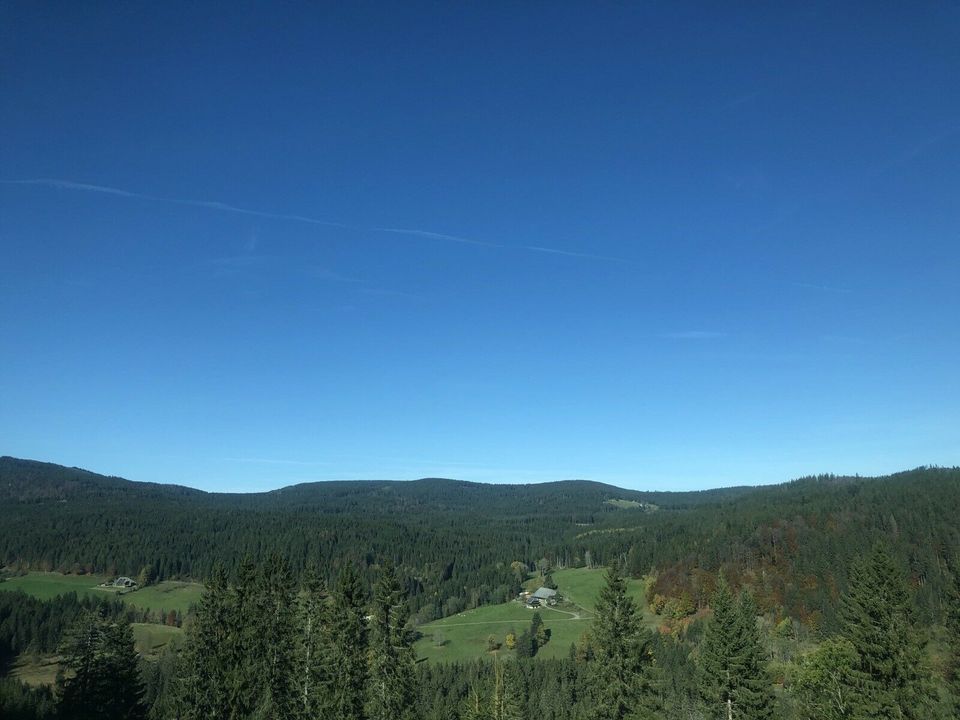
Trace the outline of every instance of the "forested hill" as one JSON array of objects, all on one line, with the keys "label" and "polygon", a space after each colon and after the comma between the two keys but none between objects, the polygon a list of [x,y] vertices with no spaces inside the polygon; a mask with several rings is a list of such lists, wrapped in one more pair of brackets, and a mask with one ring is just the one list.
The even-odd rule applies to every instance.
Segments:
[{"label": "forested hill", "polygon": [[919,607],[929,616],[938,612],[948,550],[960,546],[956,518],[960,516],[960,469],[923,468],[880,478],[819,476],[772,486],[734,488],[691,493],[639,492],[582,480],[529,485],[490,485],[441,479],[402,482],[370,481],[312,483],[256,494],[216,494],[177,486],[134,482],[39,462],[0,457],[0,562],[19,568],[135,574],[148,565],[157,577],[206,579],[217,561],[234,568],[245,555],[260,561],[277,552],[298,572],[313,566],[330,581],[344,563],[355,563],[372,575],[381,560],[392,559],[406,579],[412,609],[427,620],[478,604],[503,601],[518,589],[517,560],[531,570],[546,561],[555,566],[603,563],[622,556],[633,574],[654,574],[653,592],[695,608],[706,601],[721,567],[734,583],[751,588],[762,607],[778,609],[812,623],[830,623],[852,558],[876,540],[887,540],[916,585]]},{"label": "forested hill", "polygon": [[132,482],[122,478],[102,475],[79,468],[2,456],[0,460],[0,502],[7,503],[41,502],[74,498],[106,498],[175,497],[186,498],[204,495],[202,491],[176,485],[139,482]]},{"label": "forested hill", "polygon": [[683,493],[634,491],[587,480],[571,480],[533,484],[490,484],[440,478],[427,478],[410,481],[365,480],[304,483],[266,492],[252,493],[209,493],[184,486],[130,481],[122,478],[100,475],[83,469],[5,456],[0,458],[0,501],[23,502],[65,500],[141,498],[160,499],[182,499],[227,509],[309,509],[326,513],[338,513],[354,511],[392,513],[410,510],[437,512],[475,512],[479,509],[493,514],[530,515],[533,508],[540,512],[557,512],[567,515],[580,513],[611,512],[618,508],[607,501],[618,500],[634,503],[671,507],[689,507],[750,492],[755,488],[742,487]]}]

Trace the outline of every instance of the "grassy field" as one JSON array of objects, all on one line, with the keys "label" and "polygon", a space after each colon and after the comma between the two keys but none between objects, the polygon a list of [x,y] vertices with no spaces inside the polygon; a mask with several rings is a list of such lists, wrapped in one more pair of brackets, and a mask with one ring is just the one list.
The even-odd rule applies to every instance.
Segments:
[{"label": "grassy field", "polygon": [[[517,601],[503,604],[482,607],[424,625],[420,629],[424,636],[416,643],[415,648],[418,657],[434,661],[448,661],[469,660],[492,655],[487,650],[487,638],[492,634],[502,644],[507,633],[512,631],[519,635],[525,629],[529,627],[533,612]],[[540,611],[545,627],[551,631],[551,641],[538,652],[538,657],[561,657],[567,655],[570,646],[590,624],[590,619],[575,614],[545,608]],[[498,652],[505,657],[513,653],[504,649]]]},{"label": "grassy field", "polygon": [[0,590],[21,590],[27,594],[44,600],[53,598],[59,595],[71,592],[75,592],[79,595],[101,594],[107,592],[96,587],[106,581],[106,577],[94,575],[65,575],[57,573],[48,573],[34,572],[23,576],[7,578],[0,586]]},{"label": "grassy field", "polygon": [[131,592],[124,593],[122,597],[123,601],[140,608],[148,608],[156,611],[161,610],[177,610],[185,614],[190,605],[198,603],[203,594],[204,588],[203,584],[174,581],[162,581],[162,582]]},{"label": "grassy field", "polygon": [[58,656],[37,656],[24,654],[18,657],[12,668],[10,676],[32,686],[51,685],[55,682],[57,673],[60,667]]},{"label": "grassy field", "polygon": [[[11,676],[33,686],[54,684],[60,665],[60,656],[38,656],[25,653],[18,657],[12,668]],[[166,646],[179,640],[183,631],[179,628],[154,624],[132,623],[136,651],[148,659],[155,659]]]},{"label": "grassy field", "polygon": [[[594,569],[580,568],[556,570],[552,574],[553,578],[558,587],[558,592],[568,601],[589,612],[593,612],[601,589],[605,583],[605,570],[601,568]],[[630,579],[628,583],[628,594],[633,597],[641,608],[645,605],[644,595],[645,587],[642,581]],[[539,578],[534,578],[524,584],[527,589],[534,590],[541,586]]]},{"label": "grassy field", "polygon": [[179,641],[183,634],[183,629],[175,627],[153,624],[134,623],[132,626],[136,649],[140,654],[148,657],[157,655],[163,648],[172,643]]},{"label": "grassy field", "polygon": [[[511,631],[519,633],[529,626],[533,612],[516,601],[504,604],[482,607],[424,625],[420,629],[423,636],[415,645],[417,656],[432,661],[450,662],[487,657],[497,654],[505,657],[512,656],[512,652],[504,649],[491,654],[487,649],[487,638],[492,635],[502,644],[506,634]],[[538,657],[551,658],[567,656],[570,647],[590,625],[598,596],[604,582],[604,570],[570,569],[554,571],[553,578],[566,601],[555,608],[545,607],[539,611],[545,625],[551,632],[550,642],[538,652]],[[630,580],[627,591],[644,607],[644,584],[638,580]],[[539,588],[539,580],[535,578],[526,584],[529,589]]]},{"label": "grassy field", "polygon": [[643,507],[643,504],[637,501],[621,499],[607,499],[605,503],[621,509],[638,509]]},{"label": "grassy field", "polygon": [[9,578],[0,584],[0,590],[20,590],[39,599],[50,599],[64,593],[75,592],[79,595],[102,595],[108,593],[116,593],[125,602],[136,608],[158,611],[162,610],[177,610],[184,614],[188,609],[190,604],[198,602],[204,590],[201,584],[176,581],[165,581],[134,591],[122,591],[97,587],[109,578],[93,575],[64,575],[57,573],[33,572],[23,576]]}]

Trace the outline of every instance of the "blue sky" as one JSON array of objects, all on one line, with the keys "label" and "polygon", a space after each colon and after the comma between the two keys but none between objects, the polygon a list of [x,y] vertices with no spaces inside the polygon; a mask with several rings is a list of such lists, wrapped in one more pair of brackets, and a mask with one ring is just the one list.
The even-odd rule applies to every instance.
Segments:
[{"label": "blue sky", "polygon": [[682,489],[779,481],[817,472],[873,474],[960,459],[960,7],[949,3],[775,3],[723,8],[714,3],[409,3],[277,5],[53,4],[7,2],[0,11],[0,452],[126,476],[220,490],[257,490],[310,480],[444,476],[501,483],[586,478],[642,489]]}]

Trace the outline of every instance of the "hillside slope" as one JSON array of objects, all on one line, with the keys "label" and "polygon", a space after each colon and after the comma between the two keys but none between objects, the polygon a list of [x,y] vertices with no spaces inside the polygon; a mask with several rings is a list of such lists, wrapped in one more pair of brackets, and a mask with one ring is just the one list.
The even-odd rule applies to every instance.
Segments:
[{"label": "hillside slope", "polygon": [[178,486],[134,482],[44,463],[2,457],[0,464],[0,560],[10,566],[47,570],[135,573],[150,564],[160,578],[206,578],[217,561],[234,568],[245,555],[259,561],[276,552],[299,572],[312,565],[330,582],[345,563],[354,563],[371,573],[384,558],[395,562],[406,576],[413,610],[426,620],[512,597],[520,581],[511,564],[571,566],[625,559],[632,574],[655,574],[654,592],[694,607],[704,604],[721,569],[736,583],[753,588],[761,605],[818,624],[829,624],[852,558],[878,539],[888,541],[913,576],[922,612],[937,615],[949,555],[959,547],[956,517],[960,516],[960,469],[924,468],[880,478],[821,476],[772,486],[735,488],[693,493],[637,492],[585,480],[532,485],[489,485],[442,479],[403,482],[351,481],[298,485],[271,492],[246,495],[207,493]]}]

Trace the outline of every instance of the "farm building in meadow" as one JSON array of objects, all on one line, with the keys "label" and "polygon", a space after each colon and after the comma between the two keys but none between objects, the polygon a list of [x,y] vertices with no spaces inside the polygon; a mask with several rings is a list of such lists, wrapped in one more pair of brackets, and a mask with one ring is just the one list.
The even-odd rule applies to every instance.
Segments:
[{"label": "farm building in meadow", "polygon": [[112,587],[130,588],[136,586],[137,583],[132,579],[128,577],[122,576],[115,579],[112,583]]},{"label": "farm building in meadow", "polygon": [[535,600],[537,605],[547,604],[552,605],[556,603],[558,598],[557,591],[546,587],[540,587],[527,598],[527,604],[532,606]]}]

